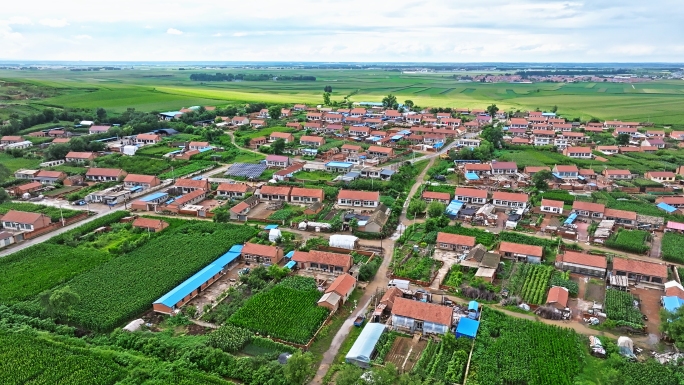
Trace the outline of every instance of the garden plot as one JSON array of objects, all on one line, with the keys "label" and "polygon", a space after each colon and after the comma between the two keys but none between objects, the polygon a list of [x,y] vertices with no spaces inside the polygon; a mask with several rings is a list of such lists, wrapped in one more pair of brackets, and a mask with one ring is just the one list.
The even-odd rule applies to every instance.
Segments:
[{"label": "garden plot", "polygon": [[390,351],[385,358],[385,363],[392,363],[397,367],[400,372],[410,372],[421,355],[427,345],[427,341],[413,339],[406,337],[397,337],[394,342]]}]

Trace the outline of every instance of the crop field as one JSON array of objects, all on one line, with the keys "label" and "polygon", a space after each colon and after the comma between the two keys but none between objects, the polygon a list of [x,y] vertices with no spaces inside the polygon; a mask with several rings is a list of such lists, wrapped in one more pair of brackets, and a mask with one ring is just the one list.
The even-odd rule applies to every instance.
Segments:
[{"label": "crop field", "polygon": [[20,169],[37,169],[41,163],[41,159],[33,159],[21,157],[20,158],[16,158],[4,152],[0,152],[0,164],[5,166],[13,173]]},{"label": "crop field", "polygon": [[450,333],[438,343],[429,340],[425,349],[416,363],[412,372],[421,378],[426,380],[441,381],[445,383],[454,383],[459,384],[463,382],[464,377],[472,342],[472,340],[467,338],[455,338]]},{"label": "crop field", "polygon": [[508,316],[485,306],[482,314],[482,318],[475,342],[467,383],[481,385],[517,384],[538,385],[570,385],[574,383],[574,377],[582,371],[584,352],[581,338],[573,330]]},{"label": "crop field", "polygon": [[216,164],[215,162],[205,161],[193,161],[193,162],[174,169],[163,173],[157,176],[162,180],[181,177],[204,169]]},{"label": "crop field", "polygon": [[519,296],[522,300],[529,304],[542,304],[546,299],[546,293],[549,286],[549,281],[554,270],[552,266],[548,266],[528,264],[517,264],[517,268],[510,280],[508,286],[511,295]]},{"label": "crop field", "polygon": [[640,254],[645,252],[650,249],[645,243],[650,234],[646,231],[640,230],[629,230],[621,228],[616,232],[615,232],[606,240],[605,244],[607,247],[632,253]]},{"label": "crop field", "polygon": [[662,258],[667,261],[679,263],[684,263],[684,255],[681,250],[684,250],[684,235],[679,234],[671,232],[667,232],[663,234],[662,243]]},{"label": "crop field", "polygon": [[[352,93],[351,101],[378,101],[389,92],[395,94],[400,101],[410,99],[422,106],[464,107],[481,108],[493,103],[506,110],[549,109],[556,104],[562,114],[574,117],[630,120],[680,124],[684,123],[684,111],[680,109],[684,96],[684,84],[677,81],[659,81],[633,84],[607,83],[598,84],[584,83],[560,84],[556,83],[512,84],[462,83],[447,74],[407,74],[377,70],[261,70],[227,69],[222,72],[249,74],[268,73],[278,75],[309,75],[317,77],[317,81],[252,81],[230,82],[194,82],[189,79],[191,71],[156,69],[89,72],[85,73],[60,70],[44,70],[31,72],[0,70],[0,79],[29,83],[43,88],[50,98],[27,101],[27,107],[41,108],[45,106],[78,107],[92,108],[103,107],[110,111],[121,112],[130,107],[147,111],[172,110],[191,105],[221,105],[232,101],[278,103],[321,103],[324,85],[333,85],[332,100],[339,100]],[[197,71],[191,73],[215,73],[216,70]]]},{"label": "crop field", "polygon": [[73,210],[65,208],[61,209],[57,207],[41,205],[37,204],[20,202],[5,202],[0,205],[0,215],[4,215],[11,210],[22,211],[36,213],[41,213],[47,215],[54,222],[61,220],[62,215],[66,220],[84,212],[77,210]]},{"label": "crop field", "polygon": [[629,293],[613,289],[607,289],[606,291],[605,308],[608,318],[617,321],[623,321],[629,324],[634,324],[639,327],[643,324],[642,314],[638,308],[634,307],[634,297]]},{"label": "crop field", "polygon": [[74,278],[67,284],[80,295],[81,300],[73,315],[72,320],[85,328],[100,331],[107,331],[148,308],[152,302],[163,295],[228,250],[232,245],[242,243],[254,235],[255,231],[252,227],[191,221],[187,221],[175,228],[166,230],[126,255],[112,260]]},{"label": "crop field", "polygon": [[266,336],[270,336],[296,343],[305,344],[310,340],[329,314],[329,310],[316,305],[322,294],[317,290],[315,282],[312,278],[294,276],[286,279],[272,288],[253,296],[234,314],[230,318],[228,322],[234,325],[246,328]]}]

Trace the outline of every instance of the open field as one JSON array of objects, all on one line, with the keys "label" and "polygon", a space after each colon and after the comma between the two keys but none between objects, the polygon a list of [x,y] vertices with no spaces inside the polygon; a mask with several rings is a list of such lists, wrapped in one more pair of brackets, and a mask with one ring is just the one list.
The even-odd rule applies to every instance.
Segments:
[{"label": "open field", "polygon": [[571,117],[649,121],[665,124],[684,124],[684,112],[680,107],[684,99],[684,81],[662,81],[632,84],[612,83],[572,83],[496,84],[459,82],[447,74],[407,74],[378,70],[259,70],[227,69],[220,72],[229,73],[269,73],[279,75],[313,75],[317,81],[281,81],[195,82],[189,80],[190,73],[204,72],[215,74],[216,70],[198,71],[182,71],[169,68],[163,69],[80,72],[57,70],[43,70],[30,73],[5,70],[0,71],[0,79],[25,82],[49,89],[48,98],[40,100],[16,101],[17,109],[42,108],[46,106],[95,108],[103,107],[113,112],[121,112],[130,107],[142,110],[170,110],[192,105],[222,105],[231,101],[281,103],[321,103],[324,85],[333,86],[332,100],[339,100],[352,93],[351,101],[380,101],[388,92],[397,95],[399,101],[410,99],[422,106],[431,106],[483,108],[492,102],[505,109],[549,109],[556,104],[561,114]]}]

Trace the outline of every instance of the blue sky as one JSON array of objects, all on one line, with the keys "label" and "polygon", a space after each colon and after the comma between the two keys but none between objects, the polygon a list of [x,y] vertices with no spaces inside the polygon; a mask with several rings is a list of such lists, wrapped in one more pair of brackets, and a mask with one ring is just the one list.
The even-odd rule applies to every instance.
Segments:
[{"label": "blue sky", "polygon": [[26,0],[6,2],[0,15],[0,59],[19,60],[158,61],[386,61],[475,62],[491,61],[530,62],[684,62],[684,3],[680,0],[597,0],[575,1],[531,0],[504,1],[494,0],[401,0],[387,1],[333,0],[269,1],[200,0],[196,1],[120,0],[108,3],[78,0],[48,1]]}]

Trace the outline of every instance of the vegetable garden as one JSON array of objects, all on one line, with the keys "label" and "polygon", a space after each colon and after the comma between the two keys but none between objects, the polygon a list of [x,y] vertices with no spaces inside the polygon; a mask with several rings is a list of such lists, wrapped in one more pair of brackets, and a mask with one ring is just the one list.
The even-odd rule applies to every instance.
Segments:
[{"label": "vegetable garden", "polygon": [[517,269],[509,281],[508,286],[511,295],[517,295],[526,303],[538,305],[544,303],[546,297],[546,293],[549,286],[549,281],[554,271],[553,267],[549,266],[528,264],[518,264]]},{"label": "vegetable garden", "polygon": [[83,213],[83,211],[67,209],[65,208],[61,209],[57,207],[48,206],[22,202],[5,202],[0,205],[0,216],[5,214],[9,211],[12,210],[36,213],[41,213],[47,215],[54,222],[60,221],[62,216],[66,219],[71,218],[79,214]]},{"label": "vegetable garden", "polygon": [[467,383],[474,385],[522,384],[531,385],[574,385],[574,377],[582,370],[585,355],[580,336],[572,330],[523,319],[510,317],[500,312],[485,307],[482,314],[482,319],[474,347]]},{"label": "vegetable garden", "polygon": [[643,324],[643,317],[641,311],[636,307],[634,305],[635,298],[629,293],[613,289],[607,289],[606,291],[605,310],[608,318],[613,320],[618,321],[617,326],[630,326],[640,328]]},{"label": "vegetable garden", "polygon": [[312,278],[295,276],[288,278],[271,288],[253,296],[236,312],[227,320],[231,324],[248,329],[265,336],[269,336],[300,344],[306,344],[328,316],[330,310],[316,305],[321,296]]}]

